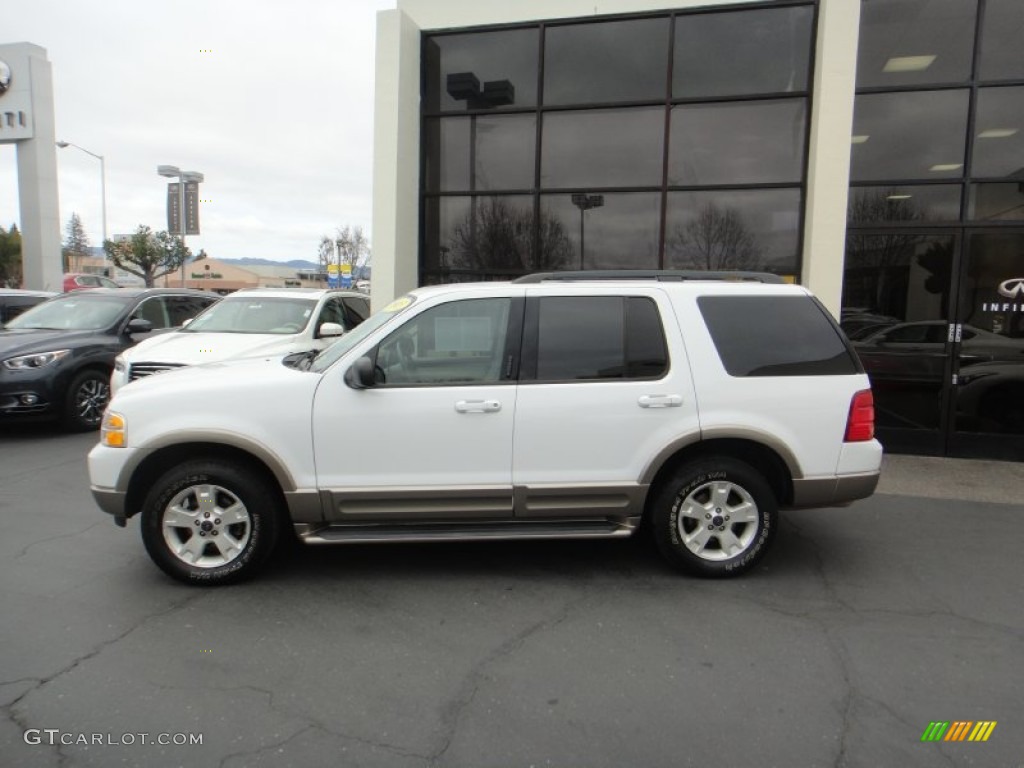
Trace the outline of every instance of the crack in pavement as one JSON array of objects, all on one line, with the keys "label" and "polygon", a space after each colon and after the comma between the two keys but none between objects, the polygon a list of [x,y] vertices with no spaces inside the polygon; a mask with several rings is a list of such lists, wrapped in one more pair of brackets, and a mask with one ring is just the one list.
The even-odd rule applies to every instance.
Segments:
[{"label": "crack in pavement", "polygon": [[[49,676],[42,678],[28,678],[24,680],[36,680],[37,684],[28,689],[8,704],[0,708],[3,713],[24,732],[31,728],[28,719],[21,717],[17,710],[18,705],[30,695],[97,656],[109,647],[119,642],[150,621],[170,614],[193,602],[205,597],[208,593],[199,593],[187,597],[166,609],[144,616],[116,636],[100,643],[89,652],[76,658],[69,664]],[[54,745],[58,756],[58,765],[63,765],[68,757],[61,750],[61,745]]]},{"label": "crack in pavement", "polygon": [[26,555],[29,550],[39,545],[52,541],[77,536],[101,525],[107,524],[108,521],[103,520],[99,520],[86,528],[68,533],[59,534],[29,543],[16,555],[10,559],[16,560]]},{"label": "crack in pavement", "polygon": [[5,475],[0,475],[0,482],[5,482],[26,476],[31,476],[36,477],[41,474],[46,473],[59,468],[73,465],[81,467],[84,456],[56,464],[48,464],[42,467],[32,468],[17,471],[11,474]]},{"label": "crack in pavement", "polygon": [[567,601],[556,616],[538,621],[525,628],[512,637],[506,640],[472,667],[465,676],[455,696],[443,709],[441,715],[443,733],[440,746],[429,756],[428,765],[434,768],[451,746],[458,731],[462,716],[475,697],[483,681],[484,670],[499,660],[510,656],[522,647],[527,640],[541,631],[555,628],[568,618],[572,610],[588,599],[588,595],[584,594]]},{"label": "crack in pavement", "polygon": [[278,748],[310,730],[316,730],[347,741],[380,749],[405,757],[409,757],[427,762],[428,756],[406,750],[401,747],[384,742],[377,741],[337,730],[323,721],[309,715],[290,710],[275,703],[276,693],[272,690],[249,684],[233,686],[175,686],[149,681],[150,685],[162,690],[190,692],[197,690],[227,692],[250,691],[267,697],[267,706],[273,712],[305,722],[305,726],[282,741],[267,745],[251,751],[242,751],[227,755],[221,759],[220,763],[223,767],[226,761],[235,757],[253,756],[274,748]]}]

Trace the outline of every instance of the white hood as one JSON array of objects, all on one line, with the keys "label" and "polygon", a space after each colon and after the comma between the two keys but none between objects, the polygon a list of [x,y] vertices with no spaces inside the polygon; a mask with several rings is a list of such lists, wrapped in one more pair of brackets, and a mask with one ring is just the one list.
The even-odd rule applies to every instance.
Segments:
[{"label": "white hood", "polygon": [[152,362],[192,365],[245,357],[284,354],[322,347],[322,341],[311,341],[302,334],[191,333],[185,332],[173,332],[147,339],[122,353],[124,358],[129,364]]}]

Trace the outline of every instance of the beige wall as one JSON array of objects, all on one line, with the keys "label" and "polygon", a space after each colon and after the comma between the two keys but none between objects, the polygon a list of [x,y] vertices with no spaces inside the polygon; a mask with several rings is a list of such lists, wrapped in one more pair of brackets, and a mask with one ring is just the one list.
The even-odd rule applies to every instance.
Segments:
[{"label": "beige wall", "polygon": [[[673,3],[632,0],[399,0],[397,9],[378,12],[377,30],[373,218],[374,252],[373,303],[376,308],[417,285],[419,164],[420,32],[426,30],[562,18],[740,3],[723,0],[677,0]],[[839,313],[841,290],[857,38],[860,0],[822,0],[819,13],[817,60],[813,88],[807,201],[804,237],[802,282],[816,292],[835,315]]]}]

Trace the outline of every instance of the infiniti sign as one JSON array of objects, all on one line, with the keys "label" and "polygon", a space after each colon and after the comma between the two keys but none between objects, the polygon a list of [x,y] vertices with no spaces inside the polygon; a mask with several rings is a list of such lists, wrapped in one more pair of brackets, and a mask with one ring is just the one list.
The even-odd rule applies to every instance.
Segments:
[{"label": "infiniti sign", "polygon": [[0,60],[0,97],[9,89],[11,81],[11,71],[9,66],[4,61]]},{"label": "infiniti sign", "polygon": [[1014,278],[1005,281],[1000,284],[998,288],[998,293],[1005,297],[1012,299],[1017,298],[1024,298],[1024,278]]}]

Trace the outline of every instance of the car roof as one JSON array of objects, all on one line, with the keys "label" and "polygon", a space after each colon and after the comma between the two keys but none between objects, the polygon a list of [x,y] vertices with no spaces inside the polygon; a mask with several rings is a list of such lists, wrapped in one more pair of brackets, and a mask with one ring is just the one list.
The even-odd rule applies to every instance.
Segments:
[{"label": "car roof", "polygon": [[239,289],[228,296],[283,298],[292,298],[297,297],[314,299],[326,295],[351,296],[369,299],[366,294],[357,291],[345,289],[330,289],[301,287],[287,288],[271,288],[253,288]]},{"label": "car roof", "polygon": [[22,289],[16,289],[0,288],[0,295],[4,296],[25,297],[40,297],[45,298],[58,295],[58,293],[49,291],[42,291]]},{"label": "car roof", "polygon": [[223,297],[211,292],[185,288],[155,288],[124,287],[120,288],[93,288],[86,291],[76,291],[70,294],[63,295],[73,295],[77,298],[82,298],[102,296],[115,296],[121,298],[127,298],[169,295],[199,296],[218,299]]}]

